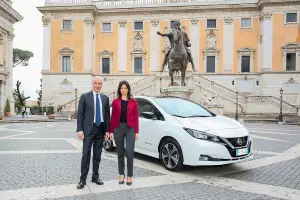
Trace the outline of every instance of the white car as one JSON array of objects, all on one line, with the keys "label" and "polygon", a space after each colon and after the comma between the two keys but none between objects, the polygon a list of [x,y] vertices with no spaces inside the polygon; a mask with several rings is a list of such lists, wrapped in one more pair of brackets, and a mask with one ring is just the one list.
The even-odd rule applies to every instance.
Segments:
[{"label": "white car", "polygon": [[[136,96],[139,108],[139,131],[140,137],[135,146],[135,152],[160,159],[165,168],[172,171],[177,171],[181,169],[183,165],[195,166],[212,165],[222,165],[236,163],[246,161],[252,158],[252,150],[253,142],[247,129],[241,124],[235,120],[227,117],[214,114],[195,102],[175,97],[158,97]],[[104,144],[104,149],[110,151],[114,149],[114,142],[107,140]]]}]

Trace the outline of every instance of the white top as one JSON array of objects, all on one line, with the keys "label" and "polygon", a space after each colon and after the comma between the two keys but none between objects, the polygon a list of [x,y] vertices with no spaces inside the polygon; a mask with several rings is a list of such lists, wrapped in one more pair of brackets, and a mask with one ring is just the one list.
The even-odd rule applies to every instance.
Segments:
[{"label": "white top", "polygon": [[[101,122],[104,122],[103,118],[103,114],[102,111],[103,113],[102,106],[101,95],[100,97],[101,93],[97,93],[99,94],[98,96],[100,104],[100,118]],[[96,123],[96,94],[97,94],[93,89],[94,104],[94,123]]]}]

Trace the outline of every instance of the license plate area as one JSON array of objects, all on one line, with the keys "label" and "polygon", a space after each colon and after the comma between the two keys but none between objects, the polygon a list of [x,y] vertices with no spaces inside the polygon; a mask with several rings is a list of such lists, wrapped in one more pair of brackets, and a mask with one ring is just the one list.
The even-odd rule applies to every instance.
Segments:
[{"label": "license plate area", "polygon": [[248,148],[244,148],[242,149],[236,149],[236,156],[241,156],[249,154],[248,153]]}]

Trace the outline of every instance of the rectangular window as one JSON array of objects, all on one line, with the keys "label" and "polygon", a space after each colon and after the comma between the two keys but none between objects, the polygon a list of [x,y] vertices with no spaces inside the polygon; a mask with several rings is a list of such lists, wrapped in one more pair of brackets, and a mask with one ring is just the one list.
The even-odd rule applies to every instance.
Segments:
[{"label": "rectangular window", "polygon": [[63,30],[72,30],[72,21],[70,20],[63,20]]},{"label": "rectangular window", "polygon": [[286,23],[296,23],[297,21],[297,13],[287,13],[286,16]]},{"label": "rectangular window", "polygon": [[215,73],[215,56],[207,56],[206,60],[207,58],[207,67],[206,72],[209,73]]},{"label": "rectangular window", "polygon": [[112,30],[112,28],[111,23],[102,23],[102,32],[111,32]]},{"label": "rectangular window", "polygon": [[143,25],[143,21],[138,21],[134,22],[134,30],[137,31],[142,31],[144,29]]},{"label": "rectangular window", "polygon": [[241,59],[242,57],[241,64],[241,72],[250,72],[250,56],[242,56]]},{"label": "rectangular window", "polygon": [[207,28],[210,29],[216,28],[216,19],[207,19]]},{"label": "rectangular window", "polygon": [[63,56],[62,59],[62,72],[71,72],[71,61],[70,56]]},{"label": "rectangular window", "polygon": [[251,26],[251,18],[241,18],[241,28],[251,28],[252,24]]},{"label": "rectangular window", "polygon": [[142,57],[135,57],[134,60],[134,73],[143,73],[142,70]]},{"label": "rectangular window", "polygon": [[110,73],[110,58],[102,58],[102,73]]},{"label": "rectangular window", "polygon": [[295,71],[296,69],[296,53],[287,53],[286,56],[286,71]]}]

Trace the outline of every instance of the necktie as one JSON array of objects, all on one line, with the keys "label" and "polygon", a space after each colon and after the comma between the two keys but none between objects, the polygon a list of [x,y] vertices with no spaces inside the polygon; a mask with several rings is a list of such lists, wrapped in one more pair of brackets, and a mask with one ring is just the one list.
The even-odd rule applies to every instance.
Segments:
[{"label": "necktie", "polygon": [[100,126],[101,122],[100,111],[100,107],[99,94],[96,94],[96,119],[95,119],[97,127],[98,126]]}]

